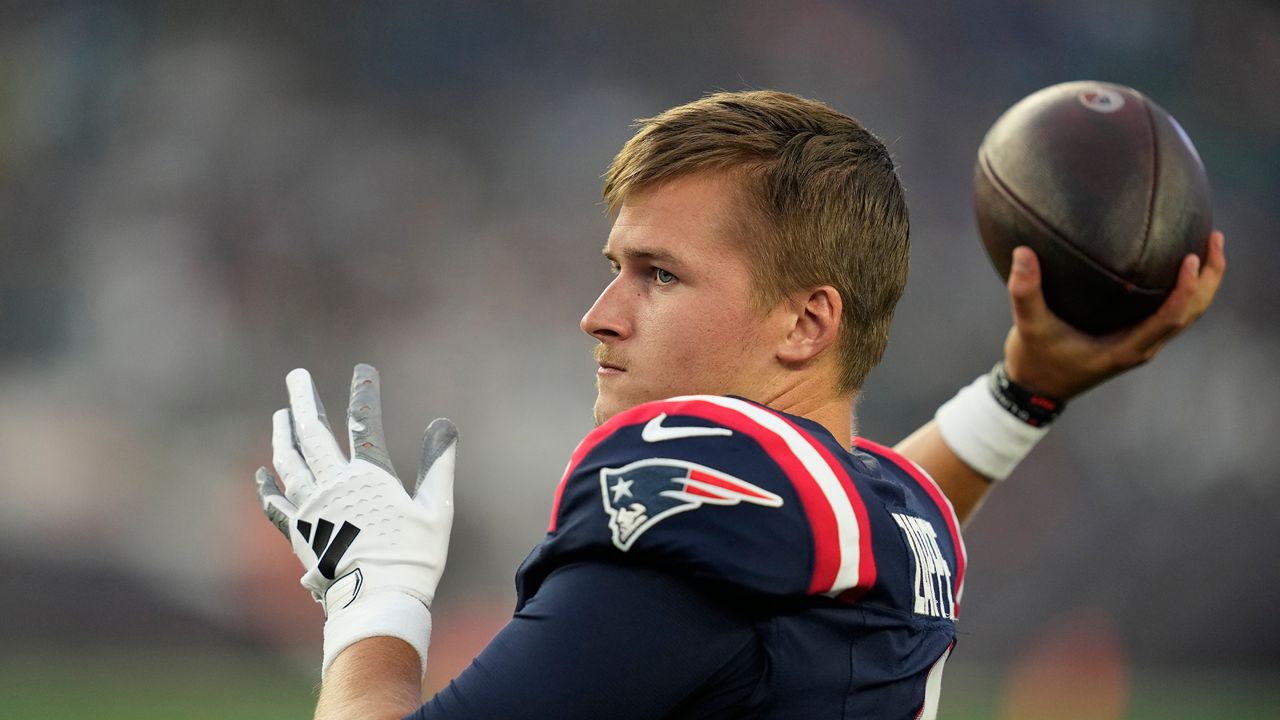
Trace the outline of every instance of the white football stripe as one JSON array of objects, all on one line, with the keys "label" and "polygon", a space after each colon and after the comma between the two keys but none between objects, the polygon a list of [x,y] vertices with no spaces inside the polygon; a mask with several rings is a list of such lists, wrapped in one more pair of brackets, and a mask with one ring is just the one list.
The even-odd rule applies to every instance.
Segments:
[{"label": "white football stripe", "polygon": [[770,412],[748,402],[723,396],[693,395],[670,398],[669,402],[702,401],[735,411],[781,438],[788,448],[817,483],[835,516],[840,552],[840,564],[834,584],[826,592],[834,595],[857,585],[860,557],[860,532],[851,503],[835,473],[810,442],[785,420]]}]

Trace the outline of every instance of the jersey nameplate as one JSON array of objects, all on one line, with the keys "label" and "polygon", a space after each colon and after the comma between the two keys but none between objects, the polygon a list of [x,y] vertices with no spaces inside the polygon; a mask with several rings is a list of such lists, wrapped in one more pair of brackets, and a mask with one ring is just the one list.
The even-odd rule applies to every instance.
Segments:
[{"label": "jersey nameplate", "polygon": [[943,555],[937,542],[937,535],[933,526],[921,518],[897,513],[891,513],[902,531],[914,562],[914,612],[921,615],[956,620],[952,589],[952,572]]}]

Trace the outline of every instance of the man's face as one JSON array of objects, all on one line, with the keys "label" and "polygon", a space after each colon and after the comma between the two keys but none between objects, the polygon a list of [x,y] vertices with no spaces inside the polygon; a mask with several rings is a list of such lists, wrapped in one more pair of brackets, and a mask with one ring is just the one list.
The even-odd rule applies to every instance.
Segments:
[{"label": "man's face", "polygon": [[600,342],[595,355],[599,363],[595,419],[598,424],[637,404],[683,394],[735,394],[762,401],[777,370],[774,347],[786,334],[785,320],[779,312],[759,313],[752,300],[750,272],[735,222],[737,182],[731,175],[699,173],[631,194],[621,206],[604,251],[616,271],[613,279],[581,321],[581,328]]}]

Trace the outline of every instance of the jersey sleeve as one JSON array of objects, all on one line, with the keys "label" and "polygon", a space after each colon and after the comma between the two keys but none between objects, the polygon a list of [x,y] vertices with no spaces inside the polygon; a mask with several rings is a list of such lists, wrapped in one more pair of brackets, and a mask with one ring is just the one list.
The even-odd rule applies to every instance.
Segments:
[{"label": "jersey sleeve", "polygon": [[652,569],[597,563],[577,563],[559,568],[548,577],[537,597],[523,607],[461,675],[407,720],[457,720],[507,718],[571,720],[604,718],[645,720],[671,716],[678,707],[681,717],[746,718],[762,700],[762,679],[768,663],[748,618],[735,611],[732,603],[682,579]]},{"label": "jersey sleeve", "polygon": [[[892,449],[864,438],[855,438],[854,447],[876,460],[883,472],[895,476],[904,494],[891,516],[901,532],[915,567],[912,583],[917,589],[915,604],[942,608],[947,616],[954,619],[958,616],[964,585],[967,557],[959,520],[951,503],[935,480],[919,465]],[[921,583],[922,576],[944,579],[947,588],[933,587],[933,583]]]},{"label": "jersey sleeve", "polygon": [[726,585],[755,594],[776,597],[839,593],[875,580],[864,509],[860,513],[855,488],[819,442],[785,416],[745,400],[716,396],[689,396],[642,405],[619,414],[589,435],[574,453],[558,488],[548,536],[523,565],[516,581],[522,602],[534,593],[545,574],[564,564],[584,560],[657,566],[679,575]]}]

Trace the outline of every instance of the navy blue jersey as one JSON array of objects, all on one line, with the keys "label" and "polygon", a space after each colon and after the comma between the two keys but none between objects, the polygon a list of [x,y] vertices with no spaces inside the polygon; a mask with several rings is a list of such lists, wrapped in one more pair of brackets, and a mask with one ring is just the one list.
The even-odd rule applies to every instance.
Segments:
[{"label": "navy blue jersey", "polygon": [[[850,451],[816,423],[737,398],[689,395],[626,410],[592,432],[575,451],[556,492],[549,533],[517,572],[517,616],[463,675],[415,717],[471,717],[463,708],[519,707],[523,717],[593,717],[615,693],[632,717],[933,718],[942,666],[954,643],[965,561],[957,521],[946,498],[922,470],[889,449],[859,439]],[[535,711],[540,691],[545,699],[553,684],[558,706]],[[493,693],[525,697],[499,706]],[[527,678],[555,678],[529,688]],[[627,678],[620,689],[608,679]]]}]

